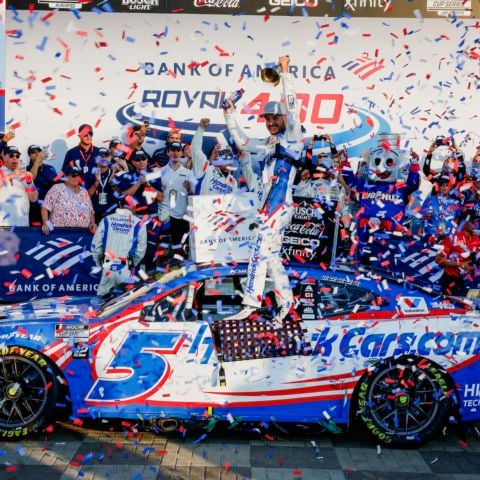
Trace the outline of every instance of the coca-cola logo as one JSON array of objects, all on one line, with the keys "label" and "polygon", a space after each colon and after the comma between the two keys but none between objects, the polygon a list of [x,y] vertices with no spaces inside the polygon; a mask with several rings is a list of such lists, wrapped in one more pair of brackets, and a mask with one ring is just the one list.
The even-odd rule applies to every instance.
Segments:
[{"label": "coca-cola logo", "polygon": [[204,7],[225,8],[239,8],[240,0],[194,0],[194,7]]}]

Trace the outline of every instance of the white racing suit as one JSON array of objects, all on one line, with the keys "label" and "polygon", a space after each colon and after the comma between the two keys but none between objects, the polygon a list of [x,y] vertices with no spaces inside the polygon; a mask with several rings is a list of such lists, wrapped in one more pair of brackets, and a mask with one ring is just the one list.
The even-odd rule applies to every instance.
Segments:
[{"label": "white racing suit", "polygon": [[131,211],[127,209],[118,208],[114,213],[104,217],[100,223],[92,241],[92,252],[94,261],[97,266],[102,267],[102,277],[97,292],[99,296],[105,295],[118,286],[135,280],[134,269],[142,260],[146,252],[147,238],[146,228],[141,219],[135,217]]},{"label": "white racing suit", "polygon": [[303,148],[303,136],[299,119],[296,98],[291,75],[281,73],[284,106],[286,111],[286,130],[281,134],[262,140],[249,138],[240,128],[230,112],[225,115],[227,127],[239,148],[257,155],[262,172],[263,189],[257,217],[257,235],[248,267],[246,288],[244,293],[243,304],[257,308],[261,305],[267,275],[272,279],[278,306],[293,306],[293,296],[288,277],[281,258],[281,248],[284,229],[289,223],[293,214],[292,199],[292,190],[297,168],[284,158],[273,158],[276,146],[278,142],[291,158],[299,159]]}]

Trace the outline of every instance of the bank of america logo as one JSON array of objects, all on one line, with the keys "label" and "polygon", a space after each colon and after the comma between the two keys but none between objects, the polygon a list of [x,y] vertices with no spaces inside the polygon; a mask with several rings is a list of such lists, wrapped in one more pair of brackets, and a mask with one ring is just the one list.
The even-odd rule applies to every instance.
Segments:
[{"label": "bank of america logo", "polygon": [[65,239],[58,238],[50,240],[45,243],[39,243],[34,247],[25,252],[25,254],[42,263],[46,268],[59,273],[69,269],[78,263],[82,262],[91,255],[91,252],[87,250],[82,246]]},{"label": "bank of america logo", "polygon": [[233,212],[219,211],[209,215],[207,220],[209,224],[214,226],[213,231],[216,232],[220,230],[229,233],[233,231],[242,223],[247,219],[243,216]]},{"label": "bank of america logo", "polygon": [[384,59],[377,60],[379,59],[372,60],[367,54],[366,56],[360,57],[349,61],[341,66],[356,75],[362,80],[364,80],[370,77],[379,71],[385,68],[384,63],[383,65]]}]

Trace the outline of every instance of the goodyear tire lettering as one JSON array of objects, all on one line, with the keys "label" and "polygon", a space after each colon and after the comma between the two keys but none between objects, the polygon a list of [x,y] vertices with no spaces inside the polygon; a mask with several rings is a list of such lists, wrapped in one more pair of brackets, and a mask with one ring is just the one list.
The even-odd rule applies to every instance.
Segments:
[{"label": "goodyear tire lettering", "polygon": [[[47,359],[40,353],[27,347],[14,346],[0,347],[0,358],[3,374],[0,378],[0,401],[4,407],[0,410],[0,439],[5,440],[21,439],[35,432],[41,431],[53,415],[59,387],[57,379],[50,369]],[[35,398],[35,402],[31,402],[30,398]],[[8,414],[16,411],[15,415]]]},{"label": "goodyear tire lettering", "polygon": [[[382,360],[374,371],[363,377],[357,387],[357,418],[368,434],[372,437],[386,444],[390,443],[397,446],[414,446],[422,443],[432,438],[443,428],[450,409],[449,384],[447,374],[427,360],[411,355],[403,355],[397,359],[393,358]],[[423,405],[422,409],[416,408],[419,403]],[[414,418],[415,422],[407,421]]]}]

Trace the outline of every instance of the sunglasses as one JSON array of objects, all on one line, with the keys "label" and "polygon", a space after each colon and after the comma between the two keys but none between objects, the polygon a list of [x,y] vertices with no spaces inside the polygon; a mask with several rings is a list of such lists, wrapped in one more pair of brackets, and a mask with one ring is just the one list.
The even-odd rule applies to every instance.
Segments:
[{"label": "sunglasses", "polygon": [[131,161],[146,161],[147,159],[146,157],[142,157],[138,158],[139,157],[135,158]]},{"label": "sunglasses", "polygon": [[86,137],[93,137],[93,133],[91,132],[87,132],[89,133],[85,133],[84,135],[81,136]]},{"label": "sunglasses", "polygon": [[68,176],[73,177],[79,177],[80,175],[80,173],[74,172],[76,173],[72,173],[68,174]]},{"label": "sunglasses", "polygon": [[10,157],[15,158],[20,158],[21,156],[22,155],[15,153],[11,153],[13,154],[8,154]]}]

